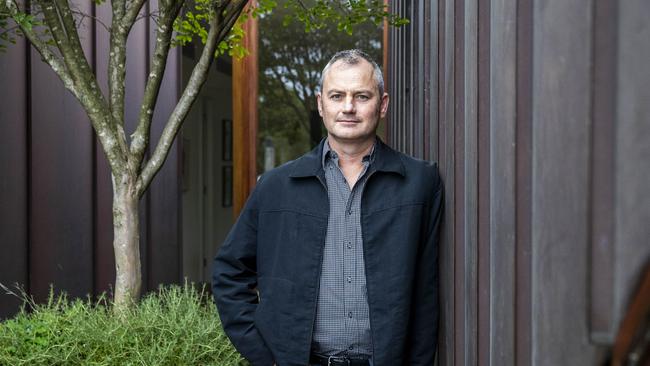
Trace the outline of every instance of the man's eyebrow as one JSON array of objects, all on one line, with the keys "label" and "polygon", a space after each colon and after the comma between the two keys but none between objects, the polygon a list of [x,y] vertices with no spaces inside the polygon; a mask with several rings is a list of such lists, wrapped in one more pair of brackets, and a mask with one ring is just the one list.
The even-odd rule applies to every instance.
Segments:
[{"label": "man's eyebrow", "polygon": [[360,90],[356,90],[355,89],[354,94],[358,94],[363,93],[372,94],[374,93],[372,89],[358,89]]},{"label": "man's eyebrow", "polygon": [[327,92],[327,95],[330,95],[336,93],[344,93],[344,91],[337,89],[332,89]]},{"label": "man's eyebrow", "polygon": [[[372,89],[359,89],[357,90],[353,90],[352,93],[355,94],[365,93],[370,94],[374,94],[374,93]],[[327,92],[327,95],[330,95],[336,93],[341,93],[345,94],[346,92],[342,90],[336,89],[332,89]]]}]

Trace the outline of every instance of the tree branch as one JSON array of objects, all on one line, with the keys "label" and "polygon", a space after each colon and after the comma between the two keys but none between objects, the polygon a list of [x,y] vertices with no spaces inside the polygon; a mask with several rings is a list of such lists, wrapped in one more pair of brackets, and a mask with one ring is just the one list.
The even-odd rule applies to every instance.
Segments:
[{"label": "tree branch", "polygon": [[133,169],[137,169],[141,164],[146,148],[149,144],[150,130],[151,123],[167,62],[173,31],[173,23],[181,9],[180,3],[171,8],[164,8],[161,14],[161,18],[156,31],[156,41],[151,63],[151,69],[148,80],[146,84],[142,103],[138,119],[138,125],[131,137],[131,143],[130,150],[132,159],[131,164]]},{"label": "tree branch", "polygon": [[180,127],[190,108],[196,99],[201,87],[207,79],[207,75],[211,64],[214,59],[217,46],[227,35],[241,13],[248,0],[233,0],[224,11],[216,8],[216,13],[210,20],[210,29],[201,55],[193,70],[187,85],[178,103],[169,118],[154,152],[139,176],[136,187],[139,195],[142,195],[155,175],[160,169],[167,156]]},{"label": "tree branch", "polygon": [[124,15],[126,7],[126,0],[111,0],[112,13],[113,19],[117,18],[118,19],[122,19]]},{"label": "tree branch", "polygon": [[16,29],[20,29],[21,28],[17,25],[15,25],[15,26],[7,28],[0,32],[0,36],[1,38],[4,34],[9,33],[14,30]]},{"label": "tree branch", "polygon": [[296,1],[305,11],[309,11],[309,9],[302,0],[296,0]]},{"label": "tree branch", "polygon": [[80,41],[75,20],[67,0],[55,0],[55,4],[68,40],[70,49],[72,53],[72,72],[77,75],[78,83],[83,90],[84,94],[93,102],[104,104],[103,97],[101,93],[92,69],[89,64]]},{"label": "tree branch", "polygon": [[[32,28],[28,28],[18,25],[18,26],[33,46],[42,57],[43,60],[48,64],[63,83],[65,88],[69,90],[77,98],[77,92],[74,86],[74,82],[64,63],[53,53],[50,50],[48,45],[39,38]],[[14,0],[3,0],[6,8],[8,9],[9,13],[12,18],[18,15],[19,11],[18,7]]]},{"label": "tree branch", "polygon": [[125,86],[126,64],[126,44],[130,26],[125,26],[122,22],[124,16],[125,6],[125,0],[112,0],[112,17],[109,48],[108,77],[109,103],[109,108],[112,119],[111,123],[116,133],[120,148],[125,156],[128,156],[128,147],[126,141],[126,136],[124,130],[124,106]]},{"label": "tree branch", "polygon": [[41,7],[45,21],[53,38],[55,43],[61,54],[67,69],[73,81],[73,94],[77,95],[81,95],[81,91],[78,88],[78,80],[79,76],[76,68],[77,64],[73,54],[72,49],[68,36],[62,23],[55,5],[51,0],[44,3],[40,1],[34,2]]},{"label": "tree branch", "polygon": [[[63,58],[63,62],[50,50],[48,45],[36,34],[32,28],[22,27],[21,29],[34,48],[40,53],[44,60],[61,80],[65,88],[71,92],[79,101],[88,115],[108,158],[110,166],[114,171],[118,171],[124,158],[120,152],[113,132],[105,119],[105,113],[108,109],[97,87],[93,93],[80,83],[81,74],[75,64],[70,58],[72,51],[65,34],[57,11],[52,3],[48,3],[48,7],[43,7],[42,4],[36,3],[41,8],[50,32],[54,38]],[[4,4],[9,10],[12,17],[18,16],[18,7],[14,0],[4,0]]]},{"label": "tree branch", "polygon": [[110,32],[110,30],[109,26],[100,19],[101,18],[76,10],[72,9],[70,10],[73,15],[77,15],[81,17],[83,22],[83,19],[87,18],[91,19],[99,24],[108,32]]},{"label": "tree branch", "polygon": [[[51,23],[61,25],[66,36],[65,41],[61,43],[68,48],[64,51],[64,58],[79,90],[80,97],[78,99],[88,114],[98,135],[112,141],[101,141],[104,147],[110,146],[110,150],[105,150],[109,161],[112,160],[111,167],[116,174],[122,167],[124,162],[128,161],[125,139],[119,127],[107,120],[110,110],[105,101],[93,72],[85,56],[79,37],[76,23],[67,0],[54,0],[55,9],[60,21]],[[113,150],[116,141],[118,150]],[[44,12],[47,18],[47,4]]]},{"label": "tree branch", "polygon": [[[130,2],[130,5],[126,6],[124,17],[122,22],[125,27],[130,29],[133,24],[135,23],[137,16],[140,12],[146,0],[135,0]],[[165,3],[168,1],[161,0],[159,3],[159,7]]]}]

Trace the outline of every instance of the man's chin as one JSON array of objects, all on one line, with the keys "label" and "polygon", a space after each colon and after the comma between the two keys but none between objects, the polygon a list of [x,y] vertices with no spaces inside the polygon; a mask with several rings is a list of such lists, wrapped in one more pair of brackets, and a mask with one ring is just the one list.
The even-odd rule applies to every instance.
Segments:
[{"label": "man's chin", "polygon": [[364,142],[371,139],[374,139],[376,135],[374,131],[369,133],[339,133],[338,134],[336,130],[334,133],[328,133],[328,136],[339,141],[349,143],[357,143]]}]

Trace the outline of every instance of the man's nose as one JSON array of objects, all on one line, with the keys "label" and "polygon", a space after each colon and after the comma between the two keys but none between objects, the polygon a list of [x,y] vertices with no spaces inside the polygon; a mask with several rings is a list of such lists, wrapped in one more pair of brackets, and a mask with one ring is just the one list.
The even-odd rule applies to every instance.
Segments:
[{"label": "man's nose", "polygon": [[344,102],[343,111],[346,113],[353,113],[355,108],[352,97],[346,97]]}]

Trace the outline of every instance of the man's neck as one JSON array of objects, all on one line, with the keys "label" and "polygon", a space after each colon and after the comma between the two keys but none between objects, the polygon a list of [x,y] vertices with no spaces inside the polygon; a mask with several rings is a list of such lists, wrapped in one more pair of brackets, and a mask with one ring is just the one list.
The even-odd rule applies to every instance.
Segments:
[{"label": "man's neck", "polygon": [[330,148],[337,153],[339,161],[339,165],[341,168],[352,167],[361,167],[363,158],[370,153],[374,145],[376,139],[373,135],[373,137],[362,142],[358,142],[348,143],[339,141],[329,136],[328,141]]}]

